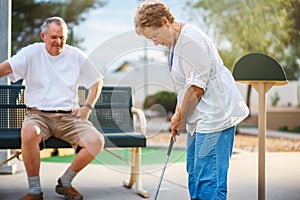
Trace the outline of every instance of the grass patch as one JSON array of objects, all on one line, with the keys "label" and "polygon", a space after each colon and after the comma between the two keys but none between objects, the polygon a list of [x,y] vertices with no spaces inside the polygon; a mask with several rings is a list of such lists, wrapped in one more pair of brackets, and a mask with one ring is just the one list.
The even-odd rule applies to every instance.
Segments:
[{"label": "grass patch", "polygon": [[[167,148],[142,148],[142,165],[147,165],[164,163],[166,158]],[[128,165],[128,164],[106,151],[102,151],[93,161],[92,164],[115,165]],[[173,148],[169,159],[169,163],[180,162],[185,162],[186,158],[185,149],[183,149]],[[44,162],[50,162],[71,163],[75,157],[75,153],[74,155],[60,156],[54,156],[46,158],[45,158],[40,159]],[[131,149],[129,148],[124,148],[120,149],[110,149],[112,152],[118,155],[127,160],[131,161]]]}]

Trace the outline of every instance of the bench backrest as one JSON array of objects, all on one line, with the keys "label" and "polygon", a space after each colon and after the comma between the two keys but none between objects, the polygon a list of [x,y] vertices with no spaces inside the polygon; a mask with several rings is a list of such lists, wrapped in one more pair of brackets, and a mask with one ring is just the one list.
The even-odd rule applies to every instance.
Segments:
[{"label": "bench backrest", "polygon": [[[132,103],[132,92],[130,87],[115,87],[105,86],[102,88],[102,92],[95,106],[93,111],[90,116],[90,119],[95,126],[103,133],[130,132],[134,131],[133,120],[131,111]],[[17,129],[21,128],[25,113],[26,113],[26,106],[24,102],[24,96],[25,86],[19,85],[0,85],[0,131]],[[80,105],[84,104],[85,99],[88,94],[88,90],[84,88],[80,87],[78,91]]]}]

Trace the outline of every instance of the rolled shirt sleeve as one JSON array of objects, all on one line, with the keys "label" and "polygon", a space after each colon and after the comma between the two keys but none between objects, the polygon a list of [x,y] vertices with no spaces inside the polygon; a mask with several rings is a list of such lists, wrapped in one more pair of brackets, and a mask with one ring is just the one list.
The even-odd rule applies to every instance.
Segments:
[{"label": "rolled shirt sleeve", "polygon": [[193,85],[197,86],[204,89],[205,91],[208,80],[210,76],[211,66],[212,64],[209,58],[209,55],[207,55],[207,50],[204,50],[205,46],[201,46],[197,43],[191,41],[187,41],[183,46],[182,53],[182,65],[183,69],[186,79],[186,84],[185,88],[187,88]]}]

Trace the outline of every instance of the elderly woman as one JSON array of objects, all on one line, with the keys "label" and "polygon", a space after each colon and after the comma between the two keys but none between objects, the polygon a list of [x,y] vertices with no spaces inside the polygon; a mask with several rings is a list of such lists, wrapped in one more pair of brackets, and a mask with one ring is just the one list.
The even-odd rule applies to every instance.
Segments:
[{"label": "elderly woman", "polygon": [[161,45],[165,46],[169,49],[168,62],[170,70],[170,74],[174,84],[177,95],[177,104],[176,111],[171,120],[171,127],[173,139],[175,139],[177,133],[187,131],[187,165],[189,194],[191,199],[212,200],[226,199],[227,193],[227,180],[230,158],[231,158],[236,125],[248,116],[249,111],[241,96],[231,73],[224,65],[215,46],[206,34],[201,30],[187,23],[183,23],[176,20],[168,7],[163,2],[151,0],[145,2],[137,8],[135,19],[135,29],[138,35],[142,35],[146,38],[152,40],[155,45]]}]

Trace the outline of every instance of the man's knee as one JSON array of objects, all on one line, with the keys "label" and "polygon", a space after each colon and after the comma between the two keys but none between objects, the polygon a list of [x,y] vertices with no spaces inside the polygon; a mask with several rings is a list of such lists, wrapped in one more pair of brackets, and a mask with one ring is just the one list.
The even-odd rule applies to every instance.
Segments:
[{"label": "man's knee", "polygon": [[104,138],[102,134],[97,134],[96,138],[94,139],[92,143],[93,143],[92,146],[96,149],[94,150],[98,153],[103,150],[105,142]]},{"label": "man's knee", "polygon": [[21,134],[22,143],[38,143],[40,142],[42,138],[41,135],[41,131],[39,127],[33,124],[28,124],[30,123],[22,125]]},{"label": "man's knee", "polygon": [[91,154],[95,156],[102,150],[103,150],[105,142],[103,135],[99,133],[95,133],[97,134],[89,135],[84,136],[86,137],[81,138],[81,140],[79,144],[79,146],[81,146],[87,149]]}]

